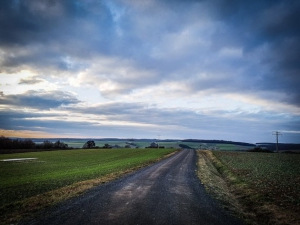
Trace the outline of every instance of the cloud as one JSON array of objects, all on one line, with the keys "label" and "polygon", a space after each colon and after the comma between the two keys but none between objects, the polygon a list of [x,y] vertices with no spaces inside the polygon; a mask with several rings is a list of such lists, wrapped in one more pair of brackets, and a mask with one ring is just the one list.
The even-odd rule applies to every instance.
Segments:
[{"label": "cloud", "polygon": [[15,107],[21,107],[38,109],[42,110],[45,109],[45,110],[58,107],[62,105],[74,104],[79,103],[79,100],[73,95],[72,94],[60,91],[27,91],[27,92],[23,94],[9,95],[5,95],[3,94],[0,99],[0,104],[3,105],[9,105]]},{"label": "cloud", "polygon": [[43,80],[41,79],[39,79],[35,77],[28,77],[30,78],[22,79],[20,80],[19,84],[29,84],[29,85],[33,84],[37,84],[43,82]]},{"label": "cloud", "polygon": [[278,1],[270,7],[263,11],[262,15],[259,19],[261,20],[260,27],[262,29],[262,33],[268,38],[273,39],[282,39],[282,37],[293,36],[299,36],[300,32],[298,28],[299,26],[297,22],[300,18],[300,5],[299,1],[295,1],[286,2]]},{"label": "cloud", "polygon": [[[197,91],[205,89],[221,92],[243,91],[246,87],[253,92],[259,92],[263,90],[271,90],[287,96],[284,100],[291,104],[299,105],[297,88],[299,68],[298,64],[299,52],[299,34],[296,21],[300,6],[296,1],[285,3],[274,1],[246,2],[219,0],[212,1],[156,1],[141,3],[129,1],[117,1],[113,2],[97,1],[82,2],[78,1],[21,1],[1,3],[4,15],[0,21],[3,33],[0,39],[0,44],[5,50],[0,69],[7,71],[21,67],[33,68],[43,75],[45,70],[51,71],[52,76],[82,77],[81,83],[94,84],[103,95],[110,98],[161,83],[168,80],[183,82],[191,89]],[[211,82],[198,76],[199,72],[210,77]],[[263,54],[257,51],[267,45]],[[12,26],[7,30],[7,21],[11,21]],[[106,66],[104,60],[110,61]],[[218,85],[225,82],[225,86]],[[190,84],[189,80],[196,81]]]},{"label": "cloud", "polygon": [[60,6],[57,1],[7,1],[5,2],[1,2],[1,13],[3,16],[0,22],[1,32],[2,34],[0,40],[1,44],[12,44],[16,43],[25,44],[34,41],[39,38],[46,38],[41,31],[44,30],[53,29],[55,24],[61,17],[59,16]]},{"label": "cloud", "polygon": [[111,16],[106,6],[100,1],[91,1],[83,3],[79,1],[47,1],[28,1],[13,1],[1,2],[1,8],[0,29],[1,33],[0,42],[0,46],[3,50],[0,62],[0,71],[9,71],[14,67],[27,67],[45,69],[51,68],[60,71],[69,70],[73,71],[79,67],[81,68],[80,63],[70,64],[70,60],[74,58],[86,58],[86,55],[95,52],[103,51],[111,46],[109,40],[113,40],[110,36],[109,31],[112,20]]},{"label": "cloud", "polygon": [[[275,113],[271,111],[267,111],[249,112],[241,110],[223,110],[219,109],[205,110],[200,110],[196,111],[191,109],[179,108],[159,108],[155,105],[149,105],[139,102],[133,103],[111,102],[109,103],[104,103],[91,106],[86,105],[68,106],[61,107],[64,110],[68,110],[74,113],[78,113],[82,115],[96,115],[96,120],[105,121],[114,121],[120,124],[125,121],[138,123],[146,125],[151,124],[158,126],[176,126],[187,129],[200,129],[209,130],[213,125],[216,130],[244,129],[244,127],[256,127],[251,131],[253,131],[263,124],[270,125],[275,122],[280,120],[282,116],[281,113]],[[291,121],[297,120],[297,116],[294,116]],[[238,128],[242,124],[243,124],[242,128]],[[286,120],[292,119],[287,117]],[[257,125],[251,124],[253,122]]]},{"label": "cloud", "polygon": [[[0,116],[2,119],[0,125],[1,129],[20,131],[27,130],[38,131],[50,134],[55,134],[58,130],[61,135],[73,133],[75,136],[90,137],[124,137],[124,135],[136,137],[156,137],[159,132],[165,138],[211,138],[218,139],[241,140],[252,142],[269,140],[268,138],[274,128],[284,130],[291,130],[295,131],[300,130],[298,117],[267,111],[261,111],[251,112],[240,110],[231,110],[207,109],[195,111],[196,110],[181,108],[159,108],[155,105],[151,105],[138,102],[133,103],[115,102],[96,104],[91,105],[82,102],[77,104],[63,105],[51,110],[46,110],[43,106],[43,111],[39,110],[31,110],[23,111],[22,107],[6,109],[0,111]],[[249,134],[249,138],[245,137],[245,134]]]},{"label": "cloud", "polygon": [[[38,1],[40,0],[27,0],[23,1],[11,1],[1,2],[1,12],[2,16],[0,22],[2,30],[1,34],[0,43],[5,44],[11,44],[18,43],[24,45],[29,43],[46,41],[48,43],[52,41],[53,36],[56,36],[61,42],[64,37],[73,37],[70,35],[79,35],[76,25],[79,25],[82,21],[88,17],[92,19],[98,19],[97,24],[102,25],[109,25],[109,20],[111,20],[111,16],[102,1],[90,1],[86,2],[67,0],[66,1],[52,0]],[[66,29],[64,34],[60,33],[62,29]]]},{"label": "cloud", "polygon": [[[238,108],[249,112],[239,115],[239,125],[249,126],[248,121],[262,117],[271,118],[271,113],[263,114],[264,111],[282,114],[275,119],[283,121],[280,127],[286,122],[291,130],[299,129],[291,125],[300,106],[300,67],[298,62],[300,57],[300,33],[298,27],[300,7],[299,1],[230,1],[226,0],[178,1],[136,1],[126,0],[104,1],[93,0],[85,1],[76,0],[52,1],[25,0],[23,1],[0,1],[0,76],[6,76],[1,81],[4,89],[0,99],[3,108],[12,107],[29,108],[33,110],[69,110],[72,115],[73,123],[76,118],[94,123],[98,119],[103,122],[102,126],[107,128],[110,119],[110,128],[116,132],[115,126],[123,130],[126,124],[136,128],[137,124],[145,126],[178,126],[190,134],[198,129],[214,131],[219,130],[224,133],[230,114],[237,115]],[[233,121],[229,121],[237,127],[230,132],[240,133],[242,129]],[[271,129],[271,123],[280,124],[270,120],[264,129]],[[59,116],[55,117],[50,116],[59,126]],[[27,75],[18,77],[21,71],[29,71]],[[204,113],[196,114],[202,110],[214,114],[214,116]],[[286,113],[292,116],[291,121],[284,118]],[[114,120],[124,124],[111,126]],[[83,114],[88,114],[92,117],[89,121]],[[214,129],[206,124],[216,124]],[[254,115],[255,110],[260,113]]]},{"label": "cloud", "polygon": [[86,85],[93,86],[99,89],[102,95],[108,97],[115,97],[121,95],[130,93],[132,90],[142,88],[153,85],[160,81],[161,78],[155,68],[147,70],[148,69],[140,68],[133,60],[129,60],[117,57],[96,57],[89,60],[88,65],[89,63],[88,69],[78,74],[77,77],[70,78],[71,84],[75,86]]}]

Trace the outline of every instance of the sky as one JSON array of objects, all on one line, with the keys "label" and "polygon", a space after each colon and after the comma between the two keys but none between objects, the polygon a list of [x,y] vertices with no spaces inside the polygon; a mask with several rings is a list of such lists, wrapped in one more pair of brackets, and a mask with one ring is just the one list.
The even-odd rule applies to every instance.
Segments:
[{"label": "sky", "polygon": [[259,0],[250,1],[228,0],[74,0],[1,0],[0,5],[0,136],[34,138],[97,138],[114,137],[118,138],[207,139],[253,142],[275,142],[273,131],[281,131],[280,142],[300,143],[300,0],[280,1]]}]

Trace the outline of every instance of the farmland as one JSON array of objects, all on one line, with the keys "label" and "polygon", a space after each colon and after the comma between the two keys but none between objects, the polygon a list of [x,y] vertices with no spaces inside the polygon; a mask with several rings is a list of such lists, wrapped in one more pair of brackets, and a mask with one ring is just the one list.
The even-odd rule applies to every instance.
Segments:
[{"label": "farmland", "polygon": [[[0,180],[1,200],[0,204],[2,212],[5,208],[10,207],[19,201],[76,183],[77,182],[104,177],[141,167],[157,160],[176,150],[173,149],[103,149],[99,150],[93,149],[85,150],[68,150],[56,151],[36,152],[0,155],[0,171],[1,175]],[[2,161],[6,159],[15,159],[18,158],[37,158],[35,159],[20,161]]]},{"label": "farmland", "polygon": [[222,175],[228,182],[232,193],[236,195],[239,202],[248,215],[252,214],[252,220],[261,221],[265,221],[262,223],[283,224],[296,224],[300,222],[299,214],[300,202],[300,155],[260,153],[235,152],[225,151],[212,151],[213,158],[211,158],[215,166]]},{"label": "farmland", "polygon": [[[122,139],[98,139],[93,141],[95,141],[95,145],[100,147],[106,144],[113,146],[118,146],[123,148],[127,145],[129,145],[133,148],[145,148],[149,146],[153,142],[158,142],[160,146],[164,146],[166,148],[176,148],[181,147],[178,145],[185,145],[189,148],[200,149],[198,148],[207,149],[232,150],[246,150],[254,147],[252,146],[248,147],[245,143],[245,146],[241,145],[231,144],[222,143],[222,141],[214,143],[197,142],[177,140],[169,140],[147,139],[136,139],[132,140]],[[59,139],[70,147],[75,148],[82,148],[87,139]],[[35,143],[40,144],[45,140],[39,139],[34,139]],[[56,142],[58,139],[49,140],[51,141]]]},{"label": "farmland", "polygon": [[[105,145],[106,144],[110,145],[111,146],[118,146],[122,148],[123,148],[127,145],[129,145],[133,148],[144,148],[149,147],[152,142],[158,142],[160,146],[164,146],[166,148],[178,148],[179,144],[179,142],[177,141],[167,141],[149,140],[145,141],[141,140],[130,141],[126,140],[95,140],[95,145],[100,147]],[[85,143],[88,140],[61,140],[65,143],[68,144],[69,147],[78,148],[82,148]],[[41,142],[35,142],[38,143],[43,143]]]},{"label": "farmland", "polygon": [[[149,146],[153,142],[157,142],[162,146],[166,148],[177,148],[178,146],[178,142],[180,141],[168,141],[152,139],[144,140],[136,140],[132,141],[124,139],[101,139],[97,140],[94,140],[95,144],[95,145],[100,147],[105,145],[106,144],[110,145],[111,146],[120,146],[118,147],[123,148],[128,145],[132,148],[145,148]],[[88,139],[59,139],[62,141],[70,147],[75,148],[82,148],[85,143]],[[35,143],[39,144],[43,143],[44,140],[40,140],[38,139],[34,141],[36,142]],[[58,139],[52,139],[54,140],[49,139],[54,142]]]}]

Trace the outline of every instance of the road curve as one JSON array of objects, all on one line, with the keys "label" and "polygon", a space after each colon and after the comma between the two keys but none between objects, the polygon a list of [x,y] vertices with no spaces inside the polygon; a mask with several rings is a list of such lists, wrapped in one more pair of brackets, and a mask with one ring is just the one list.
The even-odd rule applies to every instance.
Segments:
[{"label": "road curve", "polygon": [[216,202],[207,195],[203,186],[196,176],[196,155],[195,151],[185,149],[166,159],[138,171],[130,175],[113,182],[95,188],[83,195],[63,203],[51,210],[43,214],[40,218],[20,224],[44,224],[42,225],[67,224],[73,225],[80,224],[182,224],[199,224],[204,225],[221,224],[241,224],[238,220],[226,214],[224,210],[219,207]]}]

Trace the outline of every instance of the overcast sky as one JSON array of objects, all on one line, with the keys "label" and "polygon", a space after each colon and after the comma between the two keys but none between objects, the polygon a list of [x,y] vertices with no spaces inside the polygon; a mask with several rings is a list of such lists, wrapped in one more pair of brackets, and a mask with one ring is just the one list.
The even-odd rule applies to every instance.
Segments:
[{"label": "overcast sky", "polygon": [[177,138],[218,139],[249,142],[276,141],[271,131],[281,131],[280,141],[300,143],[300,0],[281,1],[271,0],[244,1],[234,0],[142,0],[0,0],[0,135],[19,137],[76,137],[99,138],[107,137],[132,138]]}]

